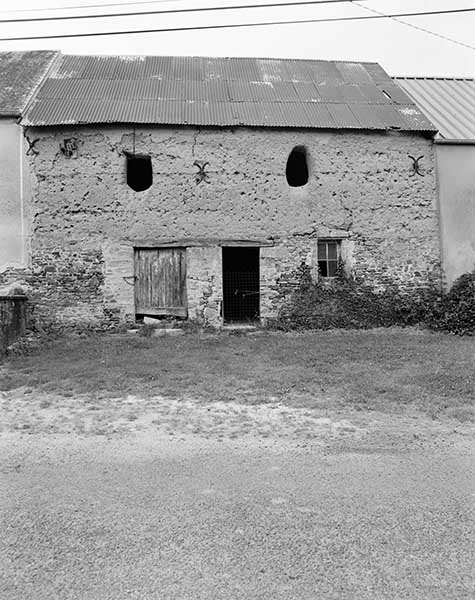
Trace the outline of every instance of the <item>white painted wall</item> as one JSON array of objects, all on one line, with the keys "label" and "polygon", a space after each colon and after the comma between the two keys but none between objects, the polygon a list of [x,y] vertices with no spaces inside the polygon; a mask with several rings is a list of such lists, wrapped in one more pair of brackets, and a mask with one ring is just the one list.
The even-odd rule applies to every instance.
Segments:
[{"label": "white painted wall", "polygon": [[448,288],[461,274],[472,271],[475,267],[475,144],[469,145],[436,144],[436,149],[439,185],[440,219],[443,266]]},{"label": "white painted wall", "polygon": [[25,254],[23,228],[23,195],[21,170],[23,161],[19,151],[23,152],[22,143],[22,130],[13,119],[0,119],[0,272],[9,267],[15,267],[24,266],[25,260]]}]

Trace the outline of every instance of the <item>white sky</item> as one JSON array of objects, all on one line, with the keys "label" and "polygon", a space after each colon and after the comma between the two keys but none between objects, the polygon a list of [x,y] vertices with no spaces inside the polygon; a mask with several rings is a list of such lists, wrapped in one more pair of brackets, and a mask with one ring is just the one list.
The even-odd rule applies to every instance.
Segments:
[{"label": "white sky", "polygon": [[[377,61],[391,75],[424,76],[475,77],[475,51],[416,30],[388,19],[384,20],[271,26],[264,27],[125,35],[26,41],[0,41],[0,51],[34,49],[58,49],[67,54],[133,54],[282,57],[368,61]],[[0,23],[0,38],[17,36],[174,27],[294,19],[308,19],[371,14],[349,2],[330,5],[226,11],[211,13],[168,15],[139,15],[130,17],[39,23],[8,24]],[[158,0],[153,3],[132,4],[126,0],[17,0],[13,2],[0,2],[0,19],[122,12],[136,12],[195,7],[252,4],[269,4],[272,0]],[[411,23],[475,47],[475,12],[450,15],[404,18]],[[475,8],[475,0],[358,0],[364,6],[388,13],[395,13],[462,8]],[[122,6],[87,8],[87,4],[104,5],[114,2]],[[65,10],[38,10],[58,6]]]}]

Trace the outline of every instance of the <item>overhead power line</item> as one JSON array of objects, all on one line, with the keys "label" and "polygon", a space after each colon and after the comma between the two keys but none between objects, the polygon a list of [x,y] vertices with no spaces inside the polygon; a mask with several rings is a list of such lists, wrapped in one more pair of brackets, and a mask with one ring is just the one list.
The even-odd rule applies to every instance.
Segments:
[{"label": "overhead power line", "polygon": [[[84,9],[93,8],[124,7],[138,5],[149,5],[167,3],[172,4],[189,1],[190,0],[139,0],[135,1],[119,3],[117,2],[112,3],[94,4],[85,4],[63,7],[45,7],[41,8],[19,9],[0,10],[0,14],[23,13],[27,13],[51,11],[60,11],[64,12],[68,10]],[[343,0],[350,3],[353,0]],[[364,2],[371,0],[360,0]]]},{"label": "overhead power line", "polygon": [[46,11],[62,11],[78,9],[96,8],[100,8],[121,6],[146,5],[168,3],[177,3],[189,0],[143,0],[133,2],[94,4],[85,4],[63,7],[48,7],[24,9],[12,9],[0,11],[0,14],[19,13],[45,12]]},{"label": "overhead power line", "polygon": [[38,22],[106,18],[115,18],[135,16],[180,14],[208,12],[231,11],[250,9],[255,9],[300,6],[313,5],[351,3],[351,0],[296,0],[265,4],[260,3],[240,5],[226,5],[210,7],[183,8],[163,9],[151,11],[133,12],[106,13],[87,15],[82,14],[78,15],[55,16],[39,17],[17,18],[0,19],[0,23],[17,23]]},{"label": "overhead power line", "polygon": [[[469,49],[475,50],[475,46],[466,43],[447,36],[433,31],[417,25],[403,21],[397,17],[391,16],[390,18],[394,21],[401,24],[414,29],[431,35]],[[382,16],[390,16],[375,9],[362,5],[361,3],[354,0],[350,0],[352,4],[353,4],[369,12]]]},{"label": "overhead power line", "polygon": [[467,9],[456,9],[440,11],[430,11],[411,13],[404,13],[377,15],[364,15],[360,16],[291,20],[272,21],[231,24],[194,26],[130,30],[126,30],[103,32],[94,32],[50,35],[7,37],[9,38],[0,38],[0,41],[16,41],[37,40],[90,37],[120,35],[128,35],[154,33],[168,33],[189,31],[212,30],[241,28],[299,24],[304,24],[330,22],[342,22],[385,19],[391,19],[401,17],[411,17],[475,12],[475,8]]}]

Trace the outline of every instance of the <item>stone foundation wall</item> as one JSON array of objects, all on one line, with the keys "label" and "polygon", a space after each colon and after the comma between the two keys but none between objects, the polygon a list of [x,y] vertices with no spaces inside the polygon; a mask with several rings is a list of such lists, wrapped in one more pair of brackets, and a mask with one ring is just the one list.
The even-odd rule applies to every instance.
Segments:
[{"label": "stone foundation wall", "polygon": [[[340,238],[346,270],[376,287],[395,286],[409,290],[440,279],[440,257],[433,142],[419,135],[398,133],[330,132],[298,130],[137,127],[135,131],[135,152],[152,156],[153,185],[145,192],[134,192],[126,184],[126,153],[134,150],[134,134],[131,126],[34,129],[39,154],[29,158],[32,183],[29,231],[30,263],[27,277],[39,317],[71,321],[130,320],[134,318],[133,247],[176,244],[187,248],[187,288],[189,317],[219,325],[222,296],[221,246],[244,243],[261,247],[261,317],[274,316],[292,285],[292,274],[303,260],[316,272],[316,247],[318,238]],[[297,144],[305,146],[309,159],[310,180],[304,187],[292,188],[286,183],[285,170],[288,155]],[[76,137],[79,157],[67,159],[59,147],[67,137]],[[412,162],[408,155],[423,156],[424,177],[412,174]],[[208,162],[205,181],[198,182],[195,161]],[[0,285],[11,279],[11,274],[0,274]]]}]

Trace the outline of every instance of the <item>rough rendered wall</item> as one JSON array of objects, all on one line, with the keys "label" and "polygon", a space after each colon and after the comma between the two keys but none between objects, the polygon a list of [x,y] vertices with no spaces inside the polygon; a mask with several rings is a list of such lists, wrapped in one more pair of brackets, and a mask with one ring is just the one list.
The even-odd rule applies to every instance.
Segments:
[{"label": "rough rendered wall", "polygon": [[[135,151],[152,155],[154,182],[151,188],[138,194],[126,186],[124,151],[133,151],[132,126],[34,130],[39,154],[31,159],[33,187],[31,238],[32,265],[38,296],[51,280],[57,282],[50,313],[69,318],[98,319],[102,310],[121,318],[134,313],[133,289],[123,278],[133,276],[133,246],[155,246],[180,240],[188,248],[188,292],[190,315],[217,323],[221,290],[220,244],[232,244],[233,240],[253,241],[261,247],[261,316],[275,314],[294,271],[303,260],[315,267],[317,238],[322,237],[342,238],[346,265],[354,274],[377,286],[397,285],[409,289],[439,278],[439,247],[433,143],[417,135],[256,129],[136,128]],[[310,180],[303,188],[290,188],[285,179],[287,157],[295,145],[305,145],[310,159]],[[79,142],[79,158],[66,159],[59,150],[64,138],[75,136]],[[208,182],[196,183],[194,160],[207,161]],[[410,155],[423,156],[424,177],[412,174]],[[85,289],[74,282],[87,282]]]}]

